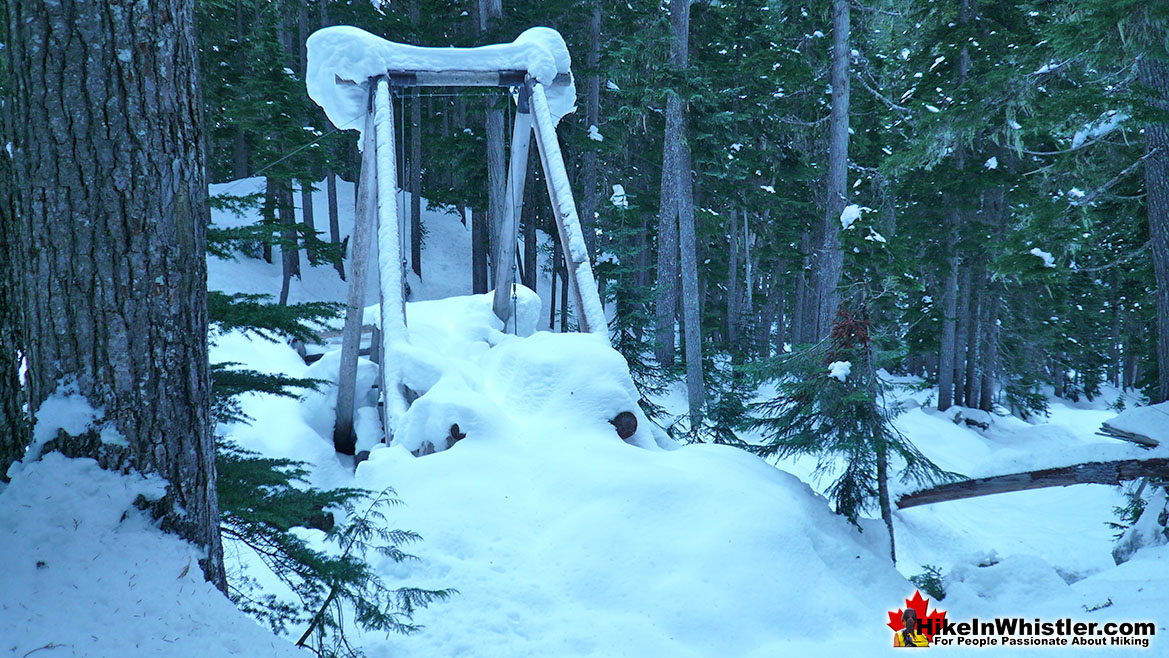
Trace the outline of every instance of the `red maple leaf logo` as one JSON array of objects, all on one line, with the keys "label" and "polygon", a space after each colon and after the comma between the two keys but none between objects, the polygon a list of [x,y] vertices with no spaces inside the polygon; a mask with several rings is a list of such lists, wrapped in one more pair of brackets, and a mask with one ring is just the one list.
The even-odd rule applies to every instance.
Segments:
[{"label": "red maple leaf logo", "polygon": [[[947,612],[935,609],[927,614],[929,607],[929,599],[921,597],[920,591],[916,591],[912,599],[905,599],[906,607],[914,610],[921,624],[921,632],[932,642],[935,631],[941,628]],[[896,612],[888,611],[889,621],[886,625],[897,633],[905,628],[902,618],[905,608],[899,608]]]}]

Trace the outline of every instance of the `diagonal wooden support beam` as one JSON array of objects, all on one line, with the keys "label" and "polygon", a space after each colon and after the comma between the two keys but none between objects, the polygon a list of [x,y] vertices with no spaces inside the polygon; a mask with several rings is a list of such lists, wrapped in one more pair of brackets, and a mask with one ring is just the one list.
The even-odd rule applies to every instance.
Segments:
[{"label": "diagonal wooden support beam", "polygon": [[392,438],[397,422],[408,406],[402,382],[401,364],[395,347],[408,342],[406,323],[404,291],[404,248],[400,219],[398,215],[397,175],[393,105],[390,98],[389,82],[383,77],[376,81],[373,111],[376,134],[377,172],[377,236],[379,251],[378,273],[379,277],[381,344],[380,392],[383,400],[382,419],[387,443]]},{"label": "diagonal wooden support beam", "polygon": [[366,117],[354,228],[347,255],[349,276],[345,323],[343,331],[333,440],[336,452],[354,455],[356,440],[353,428],[356,378],[364,311],[364,298],[368,259],[375,220],[377,192],[377,166],[373,113],[369,112]]},{"label": "diagonal wooden support beam", "polygon": [[568,272],[568,279],[578,314],[581,332],[595,333],[607,336],[607,324],[585,244],[581,227],[559,144],[543,86],[535,83],[530,91],[535,135],[558,231],[562,244]]},{"label": "diagonal wooden support beam", "polygon": [[507,196],[504,214],[499,230],[498,252],[495,256],[495,281],[493,303],[493,312],[504,324],[506,330],[512,312],[511,295],[515,280],[515,267],[517,247],[516,228],[521,215],[533,121],[530,109],[530,83],[526,83],[520,87],[513,130],[507,185]]}]

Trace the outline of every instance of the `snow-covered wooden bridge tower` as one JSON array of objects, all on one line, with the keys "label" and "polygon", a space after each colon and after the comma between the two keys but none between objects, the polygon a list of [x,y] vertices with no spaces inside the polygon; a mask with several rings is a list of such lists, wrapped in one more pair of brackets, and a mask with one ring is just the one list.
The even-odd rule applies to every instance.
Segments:
[{"label": "snow-covered wooden bridge tower", "polygon": [[380,341],[372,348],[380,355],[381,369],[378,385],[382,399],[382,421],[388,438],[409,403],[409,393],[403,384],[394,352],[408,341],[404,293],[405,268],[402,223],[398,215],[395,122],[391,97],[398,89],[418,87],[498,87],[512,89],[516,110],[507,181],[508,196],[497,240],[493,311],[507,325],[515,280],[511,264],[516,257],[515,227],[520,216],[530,139],[534,134],[568,271],[568,280],[582,332],[606,334],[607,328],[555,129],[560,118],[574,109],[575,97],[569,54],[563,38],[551,28],[531,28],[511,43],[469,48],[428,48],[390,42],[354,27],[338,26],[321,29],[309,38],[307,87],[310,97],[322,107],[335,126],[359,130],[362,155],[357,213],[349,250],[351,258],[346,320],[343,335],[334,442],[339,451],[352,454],[355,443],[353,427],[355,384],[364,307],[364,297],[370,241],[376,238],[379,256],[376,271],[380,294]]}]

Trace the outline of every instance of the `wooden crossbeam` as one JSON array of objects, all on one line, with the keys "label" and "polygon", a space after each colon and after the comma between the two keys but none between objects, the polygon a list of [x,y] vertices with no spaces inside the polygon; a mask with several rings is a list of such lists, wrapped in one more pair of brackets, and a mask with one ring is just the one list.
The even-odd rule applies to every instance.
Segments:
[{"label": "wooden crossbeam", "polygon": [[[386,75],[391,85],[395,87],[438,87],[453,86],[488,87],[516,87],[523,86],[527,78],[527,72],[518,70],[490,71],[464,71],[454,70],[442,71],[390,70]],[[564,86],[572,83],[571,74],[561,73],[552,81],[552,86]]]},{"label": "wooden crossbeam", "polygon": [[1077,484],[1103,484],[1116,485],[1122,482],[1144,477],[1169,478],[1169,458],[1152,458],[1099,462],[1092,462],[1062,467],[952,482],[902,496],[897,500],[897,508],[902,509],[934,503],[1018,491]]}]

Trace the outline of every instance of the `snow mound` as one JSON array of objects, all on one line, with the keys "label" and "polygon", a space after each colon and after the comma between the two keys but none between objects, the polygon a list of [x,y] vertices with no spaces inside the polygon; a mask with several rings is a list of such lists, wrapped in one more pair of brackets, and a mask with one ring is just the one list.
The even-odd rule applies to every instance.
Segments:
[{"label": "snow mound", "polygon": [[[473,439],[494,435],[514,423],[525,423],[534,414],[559,420],[565,432],[584,427],[606,429],[614,440],[619,440],[611,421],[625,411],[637,418],[637,431],[626,441],[646,449],[673,448],[675,443],[644,416],[624,358],[609,345],[605,337],[595,334],[536,332],[542,301],[533,291],[516,286],[514,333],[505,333],[503,323],[491,312],[492,293],[407,304],[409,342],[395,346],[394,357],[399,364],[405,385],[418,397],[395,424],[392,443],[415,453],[445,450],[462,433]],[[308,395],[307,404],[316,409],[335,407],[335,387],[326,387]],[[330,353],[320,360],[328,365],[312,369],[312,376],[335,382],[337,377],[336,353]],[[358,404],[376,404],[376,396],[369,395],[369,383],[358,382]],[[377,306],[366,308],[364,322],[377,325],[380,316]]]},{"label": "snow mound", "polygon": [[367,80],[392,70],[426,72],[454,71],[491,72],[516,70],[525,71],[545,87],[554,122],[575,110],[575,88],[571,82],[567,85],[552,85],[558,74],[571,74],[569,53],[562,37],[556,30],[545,27],[535,27],[525,31],[511,44],[498,44],[469,48],[429,48],[392,42],[352,26],[332,26],[317,31],[307,39],[307,69],[306,82],[308,94],[322,108],[337,128],[364,131],[361,118],[365,116],[369,97]]},{"label": "snow mound", "polygon": [[[866,655],[890,642],[883,624],[885,610],[912,592],[912,586],[819,496],[795,478],[740,450],[702,444],[671,451],[640,450],[621,442],[611,429],[549,414],[547,407],[482,440],[465,439],[444,452],[417,459],[401,446],[379,447],[357,468],[356,485],[376,490],[391,484],[407,505],[395,511],[395,522],[422,534],[421,561],[399,575],[414,585],[456,587],[461,592],[452,602],[417,612],[427,630],[411,637],[365,636],[361,643],[372,655],[613,656],[793,656],[831,637],[843,655]],[[537,374],[515,382],[513,392],[538,389],[545,381]]]},{"label": "snow mound", "polygon": [[0,563],[5,567],[0,596],[0,647],[17,657],[45,649],[45,656],[304,656],[289,643],[274,636],[236,608],[205,579],[197,562],[201,554],[193,545],[161,531],[132,503],[139,494],[155,498],[163,494],[162,480],[120,475],[102,470],[92,459],[68,459],[54,452],[24,467],[0,493]]}]

